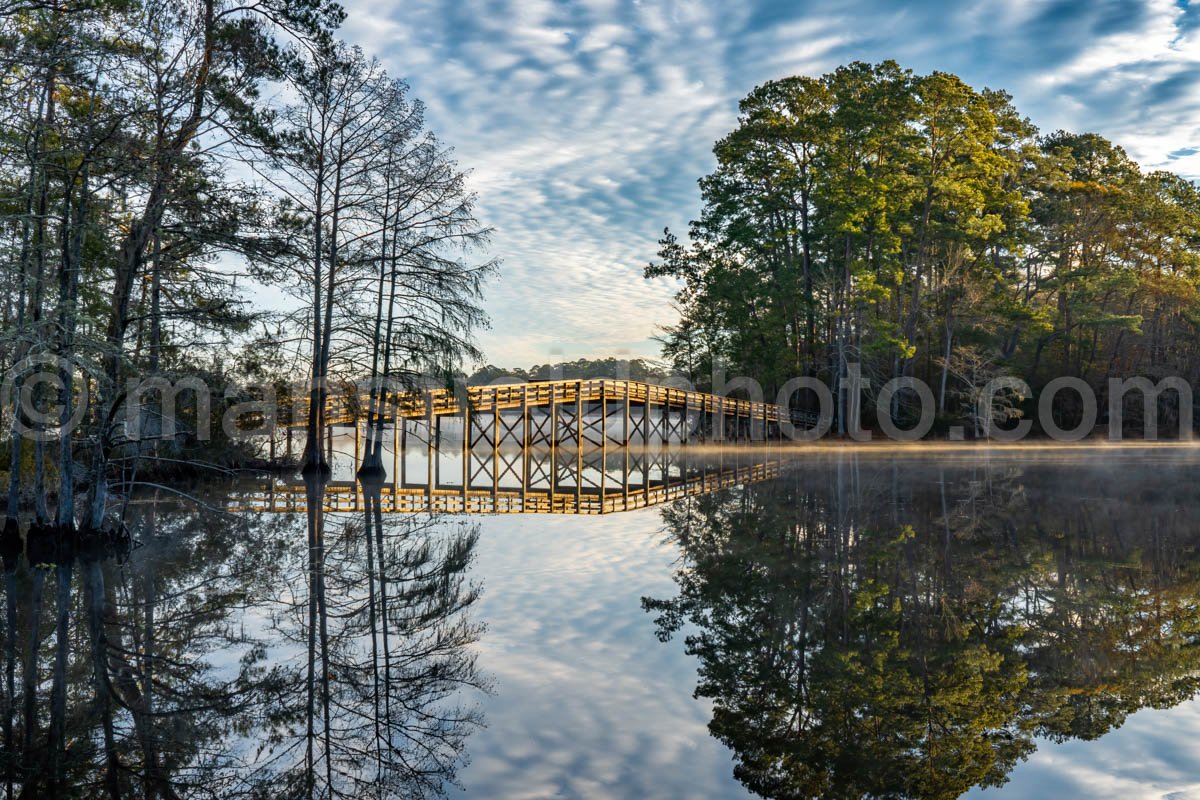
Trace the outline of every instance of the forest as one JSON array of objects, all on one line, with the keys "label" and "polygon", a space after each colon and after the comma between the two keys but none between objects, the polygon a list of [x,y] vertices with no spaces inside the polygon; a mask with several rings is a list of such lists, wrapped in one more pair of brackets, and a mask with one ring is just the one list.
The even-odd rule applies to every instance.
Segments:
[{"label": "forest", "polygon": [[[1003,91],[973,88],[951,73],[919,75],[887,60],[879,64],[851,63],[819,77],[794,77],[763,83],[741,101],[737,128],[715,144],[716,169],[699,182],[704,207],[683,241],[668,229],[645,276],[678,279],[679,322],[664,331],[664,357],[699,386],[719,363],[730,373],[755,377],[771,394],[792,377],[813,375],[835,389],[837,432],[845,432],[853,398],[838,389],[853,364],[860,364],[869,394],[897,376],[922,380],[932,389],[942,427],[958,419],[975,426],[979,388],[1001,375],[1025,380],[1035,394],[1060,375],[1080,378],[1093,387],[1104,409],[1108,378],[1177,376],[1193,385],[1200,374],[1200,188],[1168,170],[1144,171],[1120,146],[1094,133],[1040,132]],[[1032,397],[1006,397],[1005,416],[1027,415]],[[1070,420],[1078,396],[1063,391],[1055,412]],[[893,396],[892,414],[911,417],[908,391]],[[1158,399],[1168,416],[1187,406],[1167,393]]]},{"label": "forest", "polygon": [[[479,593],[464,575],[477,535],[466,525],[450,529],[380,515],[380,444],[372,441],[386,396],[453,371],[476,354],[471,331],[484,322],[480,287],[495,267],[464,171],[425,122],[422,103],[375,59],[337,39],[346,12],[326,0],[267,0],[246,4],[212,0],[8,0],[0,5],[0,399],[0,475],[7,504],[0,540],[4,587],[0,695],[0,781],[7,797],[440,797],[463,760],[463,741],[482,721],[471,694],[488,686],[468,649],[482,628],[465,614]],[[326,523],[321,496],[329,479],[327,396],[348,381],[372,387],[361,484],[367,513]],[[246,465],[304,472],[308,514],[280,514],[272,521],[230,510],[228,496],[210,496],[211,482],[246,476]],[[277,424],[305,442],[294,460],[252,463]]]},{"label": "forest", "polygon": [[568,362],[537,364],[529,368],[515,367],[503,368],[488,364],[478,369],[462,380],[468,385],[484,385],[492,383],[607,378],[658,383],[664,383],[674,376],[670,369],[640,358],[626,359],[611,358],[593,359],[583,358]]},{"label": "forest", "polygon": [[[6,374],[4,472],[9,527],[26,511],[42,526],[102,528],[114,504],[114,490],[181,461],[230,460],[238,450],[227,438],[204,443],[200,408],[261,400],[277,386],[304,375],[307,388],[281,398],[307,430],[303,467],[327,472],[321,447],[325,396],[337,375],[410,384],[421,375],[448,374],[462,357],[475,355],[471,331],[484,320],[479,304],[481,284],[496,265],[485,252],[488,230],[475,218],[475,199],[449,149],[426,127],[422,103],[375,59],[336,38],[346,12],[327,0],[269,0],[248,4],[170,0],[9,0],[0,11],[0,356]],[[182,402],[204,392],[206,403],[185,403],[193,411],[168,418],[165,395]]]}]

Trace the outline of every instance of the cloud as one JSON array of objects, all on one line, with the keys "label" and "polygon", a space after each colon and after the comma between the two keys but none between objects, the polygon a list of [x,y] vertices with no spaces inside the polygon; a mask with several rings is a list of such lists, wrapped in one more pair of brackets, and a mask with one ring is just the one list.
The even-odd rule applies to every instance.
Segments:
[{"label": "cloud", "polygon": [[[1094,741],[1071,740],[1061,744],[1040,741],[1039,749],[1013,771],[1003,791],[1003,796],[1012,798],[1071,797],[1118,798],[1133,800],[1200,800],[1200,780],[1195,769],[1197,756],[1194,732],[1200,724],[1200,706],[1193,702],[1170,709],[1144,709],[1130,716],[1123,727]],[[993,795],[994,791],[975,789],[965,796],[982,800]]]},{"label": "cloud", "polygon": [[495,324],[480,337],[490,361],[514,366],[547,360],[553,347],[568,357],[611,354],[619,346],[637,355],[653,355],[655,327],[673,320],[670,283],[640,278],[664,226],[682,230],[701,208],[696,180],[712,168],[711,144],[736,124],[737,101],[759,82],[790,74],[818,74],[846,61],[893,58],[920,72],[940,69],[957,73],[974,85],[1009,89],[1019,108],[1043,129],[1095,130],[1117,141],[1145,164],[1200,177],[1200,13],[1188,4],[1157,0],[935,2],[899,5],[891,2],[725,3],[718,0],[617,0],[385,3],[378,0],[347,0],[346,37],[379,55],[428,104],[428,122],[472,172],[481,216],[496,229],[492,252],[504,259],[503,276],[489,288],[487,307]]},{"label": "cloud", "polygon": [[672,597],[677,590],[671,576],[676,550],[662,543],[661,518],[654,508],[587,520],[587,535],[579,535],[579,518],[547,515],[534,526],[516,516],[488,516],[478,547],[477,573],[489,577],[476,612],[490,626],[478,645],[480,667],[495,677],[496,693],[487,703],[488,728],[473,735],[467,745],[472,761],[460,776],[469,796],[551,798],[555,797],[722,798],[749,796],[733,779],[729,751],[706,732],[712,706],[691,696],[697,681],[696,664],[678,639],[664,645],[654,639],[653,617],[639,608],[641,596]]}]

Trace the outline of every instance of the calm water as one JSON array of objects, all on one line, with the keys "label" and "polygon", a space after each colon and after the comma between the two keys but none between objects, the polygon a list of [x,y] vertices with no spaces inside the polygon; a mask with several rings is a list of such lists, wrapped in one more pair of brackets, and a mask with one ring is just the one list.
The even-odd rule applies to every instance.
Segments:
[{"label": "calm water", "polygon": [[[1200,797],[1200,707],[1193,698],[1200,684],[1200,449],[1127,449],[872,451],[693,453],[629,469],[619,457],[599,467],[609,485],[637,493],[653,474],[711,489],[659,505],[603,515],[526,514],[434,517],[414,514],[328,513],[215,513],[162,496],[143,496],[128,511],[132,550],[115,543],[66,551],[30,541],[28,556],[6,557],[7,624],[4,628],[6,777],[14,786],[39,785],[58,795],[184,796],[432,796],[443,790],[472,797],[1059,797]],[[759,478],[721,486],[713,470],[767,464]],[[213,507],[241,503],[241,486],[201,490]]]}]

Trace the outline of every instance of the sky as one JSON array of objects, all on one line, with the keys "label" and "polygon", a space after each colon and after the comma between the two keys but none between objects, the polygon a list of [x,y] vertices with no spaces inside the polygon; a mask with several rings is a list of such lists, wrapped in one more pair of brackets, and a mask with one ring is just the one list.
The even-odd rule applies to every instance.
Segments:
[{"label": "sky", "polygon": [[969,2],[757,2],[750,0],[453,0],[343,0],[348,14],[342,36],[381,59],[393,76],[404,78],[427,107],[427,122],[470,173],[481,221],[494,228],[490,249],[502,262],[500,273],[488,286],[485,305],[492,325],[477,336],[488,362],[509,368],[586,357],[654,357],[659,328],[674,321],[672,281],[641,277],[665,226],[681,234],[701,210],[697,180],[713,168],[712,144],[736,126],[738,101],[759,83],[791,75],[819,75],[847,62],[892,59],[921,74],[936,70],[955,73],[977,88],[1003,88],[1041,130],[1095,131],[1119,143],[1146,168],[1164,168],[1200,180],[1200,0],[1144,0],[1057,2],[1038,0],[973,0]]}]

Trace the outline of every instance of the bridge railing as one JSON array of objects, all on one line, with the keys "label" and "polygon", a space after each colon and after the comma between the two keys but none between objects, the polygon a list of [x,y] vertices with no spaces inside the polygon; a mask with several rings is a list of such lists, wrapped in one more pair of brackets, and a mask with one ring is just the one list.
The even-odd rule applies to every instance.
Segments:
[{"label": "bridge railing", "polygon": [[[723,415],[775,424],[790,417],[788,410],[775,404],[728,397],[639,381],[599,378],[531,382],[467,387],[465,398],[469,413],[536,407],[567,406],[584,402],[628,401],[635,404]],[[427,390],[385,393],[382,407],[385,418],[396,416],[412,419],[460,414],[464,412],[461,393],[444,387]],[[326,420],[335,423],[365,419],[369,405],[369,393],[331,392],[326,401]],[[307,401],[301,400],[295,404],[293,420],[300,423],[307,415]]]}]

